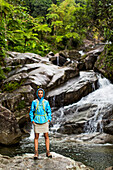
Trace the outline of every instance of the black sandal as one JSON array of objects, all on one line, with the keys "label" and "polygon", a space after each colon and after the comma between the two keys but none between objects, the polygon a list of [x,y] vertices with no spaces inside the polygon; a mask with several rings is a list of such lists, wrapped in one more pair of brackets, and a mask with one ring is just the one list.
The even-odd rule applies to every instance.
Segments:
[{"label": "black sandal", "polygon": [[38,159],[38,151],[35,151],[34,160]]},{"label": "black sandal", "polygon": [[52,158],[52,154],[51,156],[50,151],[47,151],[46,153],[46,157],[51,158]]}]

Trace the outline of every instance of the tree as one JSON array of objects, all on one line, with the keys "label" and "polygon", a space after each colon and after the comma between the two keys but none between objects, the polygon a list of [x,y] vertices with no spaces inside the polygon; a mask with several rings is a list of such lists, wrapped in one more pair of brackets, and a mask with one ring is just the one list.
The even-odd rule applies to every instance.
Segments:
[{"label": "tree", "polygon": [[86,18],[86,14],[85,5],[81,6],[79,5],[81,4],[76,4],[74,0],[66,0],[59,4],[59,6],[56,4],[52,4],[50,8],[48,9],[49,13],[47,15],[47,19],[49,20],[50,26],[52,29],[53,36],[55,39],[56,44],[58,44],[59,43],[61,47],[61,43],[64,45],[63,48],[68,48],[69,46],[78,44],[82,39],[82,35],[84,35],[85,31],[86,24],[85,23],[87,16]]},{"label": "tree", "polygon": [[90,20],[92,20],[93,24],[94,25],[100,30],[102,35],[104,36],[106,40],[110,40],[113,41],[112,37],[113,33],[112,29],[113,27],[113,4],[111,0],[87,0],[87,15],[90,16]]},{"label": "tree", "polygon": [[41,16],[45,16],[47,14],[47,10],[51,5],[52,4],[52,0],[25,0],[27,6],[29,10],[31,15],[34,17]]}]

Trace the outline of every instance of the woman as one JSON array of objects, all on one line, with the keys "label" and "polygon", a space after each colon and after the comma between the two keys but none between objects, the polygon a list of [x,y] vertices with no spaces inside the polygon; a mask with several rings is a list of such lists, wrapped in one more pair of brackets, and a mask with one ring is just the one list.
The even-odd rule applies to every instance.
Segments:
[{"label": "woman", "polygon": [[38,89],[36,94],[37,94],[38,99],[32,101],[30,112],[29,114],[31,121],[34,125],[35,138],[34,140],[35,152],[34,159],[38,159],[38,141],[39,135],[40,133],[44,133],[46,148],[46,156],[50,158],[52,158],[52,155],[50,154],[49,147],[49,138],[48,134],[49,128],[49,123],[51,120],[51,109],[48,101],[44,99],[45,92],[44,91],[41,87],[40,89]]}]

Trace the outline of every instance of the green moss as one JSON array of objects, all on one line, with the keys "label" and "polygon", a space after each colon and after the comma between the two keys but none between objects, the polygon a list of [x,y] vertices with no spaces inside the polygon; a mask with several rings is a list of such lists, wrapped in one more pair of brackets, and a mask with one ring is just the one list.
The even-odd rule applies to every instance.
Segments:
[{"label": "green moss", "polygon": [[1,67],[0,65],[0,81],[1,81],[6,78],[5,75],[5,74],[2,68]]},{"label": "green moss", "polygon": [[85,59],[87,56],[85,53],[81,58],[81,60]]},{"label": "green moss", "polygon": [[16,109],[19,110],[24,109],[26,105],[25,101],[23,100],[21,101],[20,101]]},{"label": "green moss", "polygon": [[4,91],[6,91],[11,92],[15,90],[21,86],[23,84],[24,80],[21,80],[21,82],[15,82],[17,81],[6,83],[8,84],[4,84],[3,88],[2,88],[4,93]]},{"label": "green moss", "polygon": [[4,85],[3,90],[4,91],[12,92],[13,91],[17,89],[20,85],[18,82],[9,82],[9,83]]}]

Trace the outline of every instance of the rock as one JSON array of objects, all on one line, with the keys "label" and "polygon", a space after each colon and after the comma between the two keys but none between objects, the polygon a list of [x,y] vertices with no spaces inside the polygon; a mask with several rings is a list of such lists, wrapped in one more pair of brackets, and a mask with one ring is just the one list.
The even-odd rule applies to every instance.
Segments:
[{"label": "rock", "polygon": [[70,58],[71,60],[75,60],[79,61],[81,57],[81,53],[80,55],[79,51],[75,50],[62,50],[64,51],[60,51],[59,54],[61,56],[65,56],[63,57]]},{"label": "rock", "polygon": [[55,90],[51,90],[47,93],[47,97],[51,105],[51,106],[56,107],[60,107],[74,103],[78,101],[84,96],[85,96],[94,90],[92,85],[95,85],[96,87],[97,79],[97,78],[94,72],[92,71],[88,71],[90,72],[81,72],[79,77],[78,77],[71,79],[65,83],[61,85],[59,84],[61,83],[57,84],[60,85],[54,89]]},{"label": "rock", "polygon": [[105,133],[107,133],[113,135],[113,119],[110,121],[109,120],[109,118],[107,122],[110,122],[108,124],[103,127],[105,128],[103,128]]},{"label": "rock", "polygon": [[6,79],[3,83],[5,83],[5,84],[10,82],[13,81],[13,82],[16,81],[20,83],[20,82],[28,77],[28,74],[26,73],[20,73],[15,75],[14,75]]},{"label": "rock", "polygon": [[94,66],[96,61],[97,61],[98,55],[103,52],[104,48],[104,47],[102,44],[101,46],[93,50],[88,51],[90,52],[84,53],[86,54],[82,56],[80,62],[78,62],[78,64],[77,68],[79,68],[79,70],[84,70],[82,69],[86,70],[90,70],[93,69]]},{"label": "rock", "polygon": [[76,134],[85,133],[102,132],[107,133],[113,135],[113,105],[111,104],[105,104],[100,108],[99,109],[98,105],[90,103],[86,104],[79,105],[79,102],[65,107],[63,109],[63,107],[58,110],[53,112],[51,126],[55,124],[59,124],[59,126],[56,130],[61,133],[66,134]]},{"label": "rock", "polygon": [[25,122],[29,120],[29,113],[31,104],[34,99],[34,89],[29,85],[25,85],[27,86],[22,86],[18,89],[12,93],[3,93],[3,94],[0,99],[0,101],[2,104],[3,105],[12,111],[13,111],[14,114],[16,118],[17,122],[18,123],[20,128],[24,125]]},{"label": "rock", "polygon": [[18,89],[11,93],[3,93],[0,97],[0,103],[2,103],[2,105],[6,107],[12,111],[14,112],[15,110],[19,110],[25,108],[26,106],[30,106],[32,101],[34,98],[34,89],[29,85],[25,86],[22,86]]},{"label": "rock", "polygon": [[101,134],[100,135],[95,137],[94,139],[90,140],[90,143],[100,144],[104,144],[108,143],[113,144],[113,135],[110,135],[108,134],[103,133]]},{"label": "rock", "polygon": [[109,167],[104,170],[113,170],[113,166]]},{"label": "rock", "polygon": [[[49,62],[47,57],[41,57],[38,55],[37,55],[30,53],[24,53],[26,54],[21,53],[9,52],[12,57],[13,55],[11,62],[8,63],[10,67],[10,64],[14,64],[14,58],[17,62],[18,65],[21,61],[19,60],[23,60],[23,64],[18,68],[18,67],[10,72],[8,73],[8,77],[4,82],[3,87],[4,91],[7,90],[7,87],[11,81],[13,83],[17,82],[21,84],[22,85],[30,85],[35,89],[37,89],[37,86],[39,86],[48,90],[55,87],[56,86],[65,82],[69,79],[78,75],[79,73],[78,69],[74,67],[74,68],[63,66],[65,67],[61,67],[51,64],[51,62]],[[28,58],[34,61],[34,62],[26,62],[27,59],[29,61]],[[28,63],[30,64],[25,64]]]},{"label": "rock", "polygon": [[79,52],[76,50],[62,50],[64,51],[60,51],[60,52],[55,54],[54,56],[53,53],[50,52],[47,56],[52,63],[59,66],[62,66],[70,64],[72,61],[79,61],[81,56]]},{"label": "rock", "polygon": [[54,56],[49,54],[48,56],[50,61],[52,62],[52,64],[60,66],[62,66],[66,63],[67,59],[65,56],[62,56],[58,53],[54,55]]},{"label": "rock", "polygon": [[14,113],[18,123],[20,127],[29,119],[29,113],[31,104],[34,99],[34,89],[29,85],[25,85],[27,86],[22,86],[18,89],[16,90],[12,93],[2,93],[0,97],[0,103]]},{"label": "rock", "polygon": [[98,56],[97,54],[92,54],[88,55],[85,59],[85,64],[86,70],[90,70],[93,69],[93,68]]},{"label": "rock", "polygon": [[110,135],[105,133],[101,133],[95,132],[97,133],[84,133],[77,135],[71,135],[65,138],[64,142],[74,142],[82,144],[104,144],[108,143],[113,144],[113,135]]},{"label": "rock", "polygon": [[23,53],[15,52],[7,51],[7,53],[10,57],[11,58],[6,58],[6,63],[8,67],[10,65],[15,66],[20,65],[24,66],[25,64],[34,63],[43,62],[41,63],[45,63],[49,60],[46,58],[44,58],[38,55],[39,54],[29,53]]},{"label": "rock", "polygon": [[85,166],[83,163],[75,161],[70,158],[66,157],[54,152],[51,152],[51,153],[53,157],[52,159],[47,159],[49,158],[45,157],[45,154],[41,154],[40,160],[33,161],[33,154],[25,154],[22,156],[16,156],[12,158],[8,157],[9,156],[3,157],[5,156],[0,155],[1,168],[10,169],[18,169],[25,170],[29,169],[30,170],[39,169],[43,170],[48,169],[53,170],[62,170],[60,169],[67,170],[73,169],[82,170],[93,170],[93,168]]},{"label": "rock", "polygon": [[[87,122],[89,120],[94,116],[96,108],[97,108],[97,106],[89,104],[85,104],[87,105],[80,106],[74,105],[73,107],[73,105],[69,107],[67,107],[61,110],[62,109],[60,109],[54,113],[53,112],[53,117],[52,121],[54,121],[51,123],[56,124],[58,121],[60,125],[60,126],[58,130],[57,131],[64,134],[77,134],[84,133],[85,131],[85,125]],[[62,117],[62,119],[60,120],[56,117]],[[59,112],[60,114],[60,110],[62,115],[63,116],[58,115]]]},{"label": "rock", "polygon": [[[72,68],[66,67],[59,67],[55,65],[48,63],[50,64],[37,63],[39,64],[28,64],[24,66],[26,67],[22,67],[24,68],[18,70],[17,73],[23,72],[25,72],[23,71],[28,72],[28,78],[26,82],[23,84],[28,85],[28,84],[30,85],[35,89],[37,89],[37,86],[39,86],[45,89],[49,89],[48,90],[57,86],[60,84],[64,83],[65,82],[69,79],[78,75],[79,73],[77,69],[76,70]],[[32,68],[32,72],[31,70]]]},{"label": "rock", "polygon": [[22,134],[21,133],[20,128],[19,130],[19,126],[16,120],[14,113],[12,113],[12,112],[1,105],[0,106],[0,143],[6,145],[10,145],[15,144],[19,142]]},{"label": "rock", "polygon": [[104,45],[101,45],[101,46],[95,49],[90,51],[85,54],[87,56],[91,54],[96,55],[94,54],[98,54],[98,55],[102,53],[104,50]]}]

